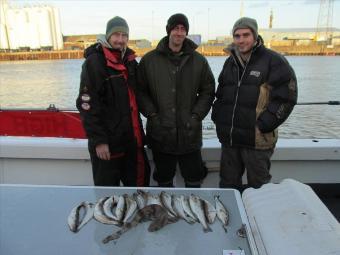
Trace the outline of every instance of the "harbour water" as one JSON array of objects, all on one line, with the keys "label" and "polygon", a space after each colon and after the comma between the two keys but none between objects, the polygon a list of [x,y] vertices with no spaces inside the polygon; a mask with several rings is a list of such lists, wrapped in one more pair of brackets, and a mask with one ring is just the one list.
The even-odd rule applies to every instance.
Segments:
[{"label": "harbour water", "polygon": [[[78,93],[82,60],[75,59],[73,60],[56,60],[0,62],[0,107],[8,109],[19,108],[27,108],[31,109],[40,108],[46,109],[51,103],[60,109],[75,109],[75,99]],[[340,56],[289,56],[287,59],[293,67],[296,73],[298,81],[299,97],[298,102],[315,102],[340,101]],[[280,137],[289,138],[340,138],[340,105],[297,105],[288,120],[280,127],[279,132]],[[217,82],[218,75],[221,70],[226,57],[207,57]],[[204,139],[216,137],[215,129],[209,114],[204,121]]]}]

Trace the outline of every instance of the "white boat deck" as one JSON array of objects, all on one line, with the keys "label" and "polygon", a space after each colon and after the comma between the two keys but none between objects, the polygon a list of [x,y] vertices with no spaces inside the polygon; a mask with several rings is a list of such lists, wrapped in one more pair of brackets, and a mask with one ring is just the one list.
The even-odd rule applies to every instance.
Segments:
[{"label": "white boat deck", "polygon": [[[209,225],[212,231],[204,234],[202,225],[198,222],[191,225],[182,220],[170,224],[155,232],[148,232],[149,222],[143,222],[122,235],[118,240],[103,244],[102,240],[107,236],[120,229],[115,226],[103,224],[92,219],[77,233],[72,233],[67,226],[67,218],[72,208],[84,201],[95,203],[101,198],[106,196],[127,194],[131,195],[137,188],[115,187],[78,187],[35,185],[10,185],[0,184],[0,205],[2,209],[0,216],[0,254],[71,254],[113,254],[126,255],[130,254],[141,255],[158,255],[163,254],[170,255],[229,254],[228,251],[242,250],[244,252],[231,254],[258,255],[251,232],[247,231],[247,239],[236,235],[244,223],[249,231],[250,228],[240,194],[237,190],[227,189],[185,189],[181,188],[173,189],[147,188],[142,190],[157,194],[165,190],[168,194],[189,196],[193,193],[215,205],[214,196],[219,195],[221,200],[228,208],[230,219],[227,232],[223,229],[220,221],[216,218],[213,224]],[[25,214],[21,209],[25,207]],[[17,238],[21,235],[25,238]]]},{"label": "white boat deck", "polygon": [[[0,216],[0,254],[119,254],[123,255],[134,254],[143,255],[147,254],[186,255],[206,254],[217,255],[287,255],[340,255],[340,225],[314,193],[308,186],[294,180],[287,179],[278,184],[267,184],[258,189],[247,188],[241,197],[237,190],[229,189],[144,188],[152,193],[158,194],[162,191],[172,194],[183,195],[189,195],[193,193],[209,201],[214,204],[213,198],[217,194],[229,212],[229,225],[226,233],[217,218],[210,226],[212,232],[204,233],[200,224],[189,225],[182,220],[166,226],[158,231],[151,233],[147,231],[148,223],[144,221],[124,234],[117,240],[106,244],[102,243],[103,238],[118,230],[118,228],[91,220],[76,234],[69,231],[67,224],[67,218],[72,208],[83,201],[96,202],[100,198],[117,194],[130,194],[136,192],[136,188],[112,187],[37,185],[26,185],[0,184],[0,208],[2,208]],[[244,237],[238,234],[242,225],[245,231]],[[17,238],[21,236],[26,238]]]},{"label": "white boat deck", "polygon": [[[63,185],[92,185],[92,178],[91,167],[86,139],[52,138],[16,137],[0,137],[0,183],[46,184]],[[286,178],[293,178],[304,183],[340,183],[340,139],[321,139],[317,140],[305,139],[279,139],[276,149],[272,158],[272,164],[271,173],[273,177],[272,182],[279,182]],[[220,156],[220,145],[217,139],[204,140],[202,152],[203,159],[205,160],[210,171],[207,178],[204,182],[203,187],[217,187]],[[183,180],[179,174],[176,179],[176,185],[180,187],[183,186]],[[150,152],[149,156],[152,164],[152,157]]]},{"label": "white boat deck", "polygon": [[[242,200],[256,248],[252,255],[276,255],[287,254],[298,255],[303,254],[314,255],[325,254],[340,255],[340,225],[334,217],[321,202],[309,187],[295,181],[285,181],[281,184],[268,184],[257,190],[247,189],[243,194]],[[37,188],[51,185],[57,187],[56,185],[77,186],[85,186],[93,196],[91,166],[87,149],[87,140],[81,139],[10,137],[0,137],[0,188],[14,185],[19,187],[28,184],[38,184]],[[278,183],[287,178],[291,178],[306,183],[330,184],[339,187],[340,183],[340,139],[332,139],[311,140],[306,139],[280,139],[273,156],[271,172],[273,177],[272,181]],[[205,140],[202,152],[205,160],[210,171],[203,184],[204,188],[196,191],[205,193],[206,188],[218,188],[219,173],[220,145],[217,140]],[[0,254],[8,249],[23,247],[15,244],[17,234],[13,231],[0,234],[10,242],[0,243]],[[7,208],[3,217],[10,216],[9,207],[5,205],[3,201],[12,203],[12,208],[23,204],[17,203],[18,199],[9,199],[5,196],[1,196],[0,207]],[[55,213],[55,200],[48,198],[43,204],[47,201],[54,201],[52,206],[44,207],[48,215]],[[25,205],[25,215],[33,216],[35,207]],[[38,249],[56,247],[57,238],[50,242]],[[180,175],[176,175],[176,187],[183,187],[183,181]],[[13,196],[21,195],[27,198],[34,193],[19,193]],[[0,224],[12,229],[7,220],[3,220]],[[34,246],[36,241],[25,240],[27,245]],[[232,250],[236,251],[234,246],[230,245],[226,250]],[[34,226],[26,228],[31,233]],[[40,200],[34,200],[38,206]],[[64,219],[67,215],[63,211]],[[65,244],[69,241],[64,238]],[[91,231],[87,235],[93,235]],[[40,196],[45,194],[39,192]]]}]

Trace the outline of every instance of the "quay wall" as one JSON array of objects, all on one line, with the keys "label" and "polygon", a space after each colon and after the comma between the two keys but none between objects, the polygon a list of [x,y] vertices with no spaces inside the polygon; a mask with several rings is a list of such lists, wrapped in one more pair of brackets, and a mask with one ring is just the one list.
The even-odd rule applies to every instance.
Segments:
[{"label": "quay wall", "polygon": [[[43,60],[66,59],[83,59],[83,50],[63,50],[61,51],[41,51],[19,52],[4,52],[0,53],[0,61],[9,61],[32,60]],[[340,56],[340,46],[334,46],[333,48],[329,48],[325,46],[319,45],[307,46],[299,45],[293,46],[295,47],[284,45],[272,45],[270,48],[281,53],[285,55],[325,55]],[[226,47],[224,46],[201,46],[196,50],[206,56],[224,56],[229,55],[222,50]],[[139,48],[135,49],[137,56],[142,56],[154,48]]]},{"label": "quay wall", "polygon": [[0,61],[10,61],[29,60],[46,60],[67,59],[79,59],[83,58],[83,50],[68,50],[66,51],[42,51],[20,52],[12,52],[0,53]]}]

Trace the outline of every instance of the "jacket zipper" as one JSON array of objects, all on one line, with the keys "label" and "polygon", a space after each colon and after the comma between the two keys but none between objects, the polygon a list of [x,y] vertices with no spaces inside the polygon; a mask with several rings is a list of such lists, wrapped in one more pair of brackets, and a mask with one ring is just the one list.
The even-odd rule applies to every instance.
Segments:
[{"label": "jacket zipper", "polygon": [[241,76],[241,78],[239,78],[239,66],[233,55],[232,56],[235,63],[237,67],[238,73],[237,72],[238,80],[237,90],[235,98],[235,103],[233,107],[232,119],[231,123],[230,136],[230,146],[234,145],[233,144],[232,134],[234,126],[234,120],[235,114],[238,98],[239,93],[239,89],[241,85],[241,83],[243,79],[243,77],[246,71],[247,66],[250,61],[252,55],[252,51],[251,54],[244,68],[243,72]]}]

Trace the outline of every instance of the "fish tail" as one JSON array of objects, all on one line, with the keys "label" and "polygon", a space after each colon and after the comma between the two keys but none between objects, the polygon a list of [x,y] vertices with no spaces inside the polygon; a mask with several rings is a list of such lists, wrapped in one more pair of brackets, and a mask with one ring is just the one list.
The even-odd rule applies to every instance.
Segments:
[{"label": "fish tail", "polygon": [[203,228],[204,233],[212,232],[212,229],[208,226],[205,228]]},{"label": "fish tail", "polygon": [[227,226],[223,225],[222,226],[223,228],[226,233],[228,233],[228,231]]},{"label": "fish tail", "polygon": [[184,219],[187,223],[191,224],[191,225],[195,223],[195,221],[193,220],[184,218]]},{"label": "fish tail", "polygon": [[102,242],[103,243],[105,244],[113,240],[115,240],[119,238],[120,236],[119,234],[115,233],[112,234],[103,239]]},{"label": "fish tail", "polygon": [[128,223],[127,225],[129,226],[124,225],[124,227],[116,232],[108,236],[102,241],[104,244],[107,243],[112,240],[116,240],[116,239],[120,238],[121,235],[129,230],[132,226],[133,225]]},{"label": "fish tail", "polygon": [[71,226],[73,227],[69,226],[69,229],[72,231],[70,232],[77,233],[79,230],[77,226]]},{"label": "fish tail", "polygon": [[180,219],[178,217],[168,217],[168,221],[169,225],[171,223],[175,223]]}]

